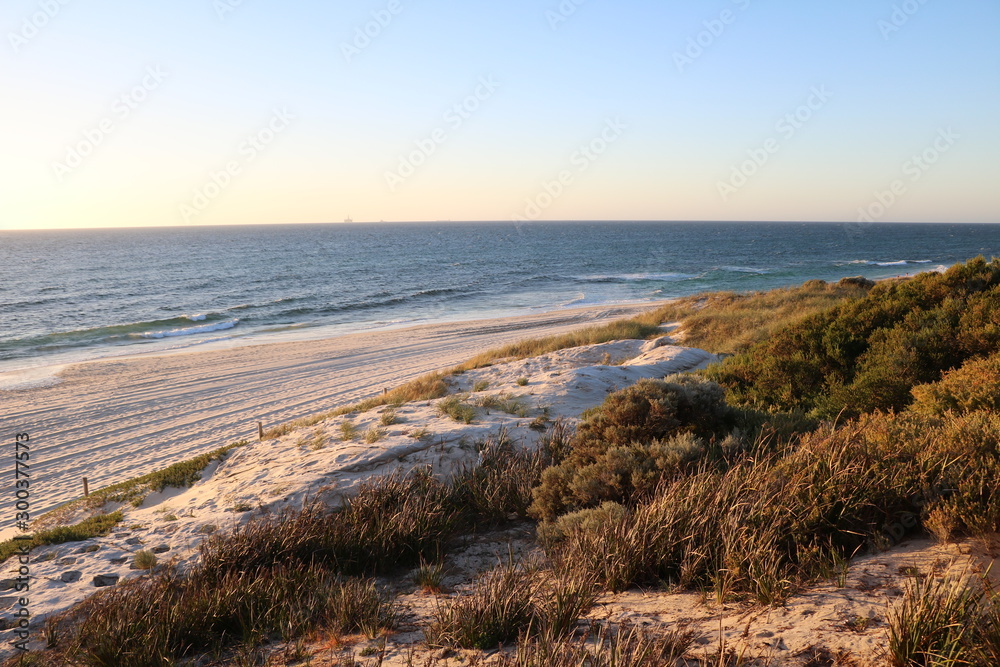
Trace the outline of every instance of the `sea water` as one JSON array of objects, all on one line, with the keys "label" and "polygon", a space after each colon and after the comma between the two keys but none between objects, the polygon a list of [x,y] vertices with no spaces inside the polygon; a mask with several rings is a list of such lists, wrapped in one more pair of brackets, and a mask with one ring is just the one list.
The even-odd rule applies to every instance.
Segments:
[{"label": "sea water", "polygon": [[626,222],[508,223],[452,223],[348,224],[155,228],[20,232],[0,231],[0,372],[9,384],[45,383],[50,376],[41,369],[96,357],[324,336],[416,324],[533,313],[583,306],[655,301],[711,290],[753,291],[796,284],[815,278],[831,281],[859,274],[873,279],[937,270],[978,255],[1000,255],[1000,224],[680,223]]}]

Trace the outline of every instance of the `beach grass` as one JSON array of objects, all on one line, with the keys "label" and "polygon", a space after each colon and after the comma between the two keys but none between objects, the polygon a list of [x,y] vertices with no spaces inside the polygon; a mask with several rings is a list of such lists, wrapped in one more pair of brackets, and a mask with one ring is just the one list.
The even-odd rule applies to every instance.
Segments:
[{"label": "beach grass", "polygon": [[124,519],[123,514],[120,510],[107,514],[102,514],[88,518],[78,523],[67,526],[59,526],[49,529],[38,531],[31,535],[29,539],[12,539],[0,543],[0,562],[6,561],[10,557],[20,551],[32,549],[41,546],[54,545],[85,540],[109,534],[114,527]]}]

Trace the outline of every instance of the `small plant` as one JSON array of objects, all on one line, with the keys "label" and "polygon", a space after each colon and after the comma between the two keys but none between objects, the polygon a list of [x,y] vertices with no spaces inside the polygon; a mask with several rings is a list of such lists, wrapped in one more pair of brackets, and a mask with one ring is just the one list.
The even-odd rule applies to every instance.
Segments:
[{"label": "small plant", "polygon": [[862,633],[866,631],[874,621],[872,618],[858,615],[850,619],[845,623],[845,627],[855,632]]},{"label": "small plant", "polygon": [[474,407],[463,402],[457,394],[446,398],[438,403],[438,410],[443,414],[450,417],[456,421],[471,425],[475,418],[475,411]]},{"label": "small plant", "polygon": [[50,616],[45,619],[43,631],[47,649],[53,649],[59,644],[59,627],[55,617]]},{"label": "small plant", "polygon": [[410,438],[417,440],[424,440],[430,438],[432,435],[430,431],[425,427],[420,428],[412,430],[408,434]]},{"label": "small plant", "polygon": [[231,509],[232,512],[237,513],[241,513],[249,511],[253,509],[252,504],[247,501],[240,501],[235,503]]},{"label": "small plant", "polygon": [[218,528],[213,524],[203,524],[198,530],[199,533],[206,534],[211,534],[215,532]]},{"label": "small plant", "polygon": [[171,513],[164,515],[163,520],[168,522],[177,521],[178,519],[177,515],[172,513]]},{"label": "small plant", "polygon": [[338,428],[341,440],[345,442],[355,439],[359,433],[358,427],[350,420],[346,420],[340,423]]},{"label": "small plant", "polygon": [[389,426],[398,423],[400,420],[395,410],[393,409],[387,409],[381,413],[380,418],[380,424],[383,426]]},{"label": "small plant", "polygon": [[533,600],[535,589],[533,573],[524,569],[515,563],[500,564],[477,578],[472,593],[458,597],[437,611],[435,621],[425,634],[432,645],[451,646],[466,648],[491,649],[516,637],[531,626],[535,615]]},{"label": "small plant", "polygon": [[317,451],[324,448],[328,441],[328,437],[322,428],[317,428],[311,435],[303,436],[297,443],[299,447],[303,448],[308,447],[313,451]]},{"label": "small plant", "polygon": [[416,575],[416,583],[424,593],[440,593],[442,590],[442,583],[444,575],[444,563],[440,560],[430,563],[421,558],[421,562]]},{"label": "small plant", "polygon": [[487,380],[478,380],[474,382],[472,389],[473,392],[480,392],[484,391],[489,388],[490,384]]},{"label": "small plant", "polygon": [[516,383],[519,386],[525,386],[529,383],[529,379],[526,377],[521,377],[517,378]]},{"label": "small plant", "polygon": [[152,551],[146,550],[141,550],[134,555],[134,564],[137,569],[144,570],[152,570],[157,564],[157,557]]},{"label": "small plant", "polygon": [[383,439],[388,433],[386,429],[381,427],[372,426],[364,432],[364,442],[368,444],[373,444]]}]

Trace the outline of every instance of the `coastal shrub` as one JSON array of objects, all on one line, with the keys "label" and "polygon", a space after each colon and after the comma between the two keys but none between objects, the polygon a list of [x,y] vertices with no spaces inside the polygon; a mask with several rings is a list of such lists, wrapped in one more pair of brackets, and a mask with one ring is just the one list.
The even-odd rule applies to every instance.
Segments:
[{"label": "coastal shrub", "polygon": [[773,331],[815,313],[823,312],[844,301],[859,298],[866,293],[866,287],[852,284],[828,285],[822,281],[810,281],[804,286],[743,294],[724,292],[702,294],[676,300],[667,305],[636,316],[567,333],[521,341],[484,352],[445,372],[425,375],[388,391],[355,404],[339,407],[292,421],[265,431],[265,438],[275,438],[335,416],[367,411],[385,405],[401,405],[408,402],[433,400],[448,395],[447,377],[491,365],[500,360],[524,359],[568,348],[628,339],[646,339],[663,335],[662,322],[679,322],[684,344],[702,348],[715,353],[731,353],[745,349],[754,343],[769,338]]},{"label": "coastal shrub", "polygon": [[708,449],[706,439],[728,432],[735,422],[735,416],[725,403],[722,388],[695,375],[674,375],[662,380],[641,380],[636,384],[609,395],[601,406],[585,413],[564,459],[558,464],[544,471],[541,483],[535,491],[531,514],[536,517],[550,520],[561,514],[599,505],[604,502],[632,502],[651,493],[661,478],[682,471],[705,456]]},{"label": "coastal shrub", "polygon": [[912,409],[916,411],[939,415],[950,410],[961,412],[968,412],[976,410],[1000,410],[1000,352],[987,357],[971,359],[958,368],[944,373],[938,382],[915,386],[912,390],[914,401]]},{"label": "coastal shrub", "polygon": [[731,404],[773,411],[804,411],[821,418],[849,417],[880,409],[902,409],[912,402],[911,390],[918,385],[937,382],[945,371],[958,367],[967,360],[995,352],[1000,346],[1000,258],[988,262],[981,257],[950,267],[945,273],[924,273],[907,280],[881,282],[870,288],[864,297],[847,301],[774,332],[771,337],[703,372],[705,376],[725,387]]},{"label": "coastal shrub", "polygon": [[863,298],[871,286],[851,283],[828,284],[820,280],[811,280],[800,286],[748,293],[716,292],[681,298],[656,311],[655,316],[662,322],[676,323],[677,327],[670,335],[685,345],[701,348],[717,354],[734,354],[745,350],[754,344],[770,339],[775,332],[810,316],[827,311],[839,304]]},{"label": "coastal shrub", "polygon": [[599,521],[587,521],[587,515],[575,515],[540,532],[557,536],[543,544],[550,556],[575,564],[593,574],[602,585],[615,590],[665,581],[689,587],[734,591],[767,603],[780,602],[800,584],[828,573],[832,565],[860,552],[886,548],[922,528],[930,516],[949,526],[953,535],[978,535],[1000,529],[1000,492],[994,481],[1000,477],[1000,414],[981,412],[932,418],[912,413],[865,415],[832,431],[825,428],[803,437],[799,446],[766,454],[758,450],[724,468],[701,467],[663,483],[649,500],[619,510],[610,505]]}]

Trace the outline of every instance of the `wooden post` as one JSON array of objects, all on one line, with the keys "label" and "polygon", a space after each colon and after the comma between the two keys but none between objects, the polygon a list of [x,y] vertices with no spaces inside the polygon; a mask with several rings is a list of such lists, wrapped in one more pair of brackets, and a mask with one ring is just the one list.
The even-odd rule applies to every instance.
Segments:
[{"label": "wooden post", "polygon": [[89,490],[88,479],[84,476],[83,481],[84,495],[85,497],[89,497]]},{"label": "wooden post", "polygon": [[262,422],[258,421],[258,428],[259,440],[263,440],[264,438],[264,432],[262,424]]}]

